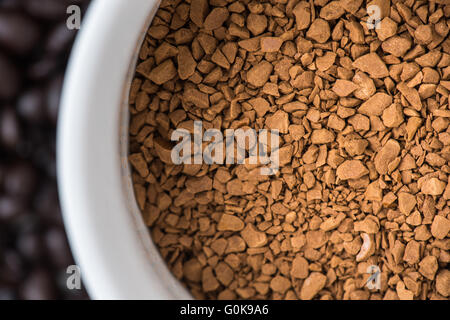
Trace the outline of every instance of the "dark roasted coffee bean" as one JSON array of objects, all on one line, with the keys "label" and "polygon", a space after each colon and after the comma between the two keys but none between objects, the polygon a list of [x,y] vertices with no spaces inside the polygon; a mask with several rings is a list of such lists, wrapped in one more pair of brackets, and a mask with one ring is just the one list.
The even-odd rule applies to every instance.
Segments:
[{"label": "dark roasted coffee bean", "polygon": [[72,30],[67,29],[67,24],[63,23],[58,25],[52,30],[48,36],[46,44],[46,49],[48,53],[55,54],[59,54],[65,51],[69,48],[72,43],[76,33]]},{"label": "dark roasted coffee bean", "polygon": [[19,292],[21,298],[28,300],[49,300],[57,298],[55,285],[48,271],[42,268],[34,270],[26,279]]},{"label": "dark roasted coffee bean", "polygon": [[[6,48],[6,49],[15,54],[24,55],[28,54],[36,45],[40,38],[40,28],[29,18],[21,13],[0,11],[0,47]],[[34,1],[38,3],[41,1]]]},{"label": "dark roasted coffee bean", "polygon": [[21,118],[25,120],[30,123],[41,123],[45,118],[45,109],[44,102],[45,98],[44,96],[44,92],[41,88],[37,87],[33,87],[24,92],[19,98],[17,102],[17,111]]},{"label": "dark roasted coffee bean", "polygon": [[25,272],[25,265],[23,260],[21,256],[17,252],[12,250],[7,250],[4,254],[2,258],[3,263],[0,264],[0,282],[5,283],[11,285],[16,285],[24,278]]},{"label": "dark roasted coffee bean", "polygon": [[19,162],[10,166],[9,166],[8,170],[5,175],[4,182],[4,189],[8,194],[16,196],[23,196],[31,194],[34,190],[37,180],[37,173],[35,169],[28,163],[24,162]]},{"label": "dark roasted coffee bean", "polygon": [[55,129],[65,66],[76,31],[67,29],[66,24],[67,15],[66,10],[69,5],[76,4],[85,9],[90,0],[0,0],[0,300],[15,299],[50,299],[54,298],[81,299],[88,297],[84,290],[68,290],[65,283],[67,266],[74,263],[64,232],[56,185],[55,154]]},{"label": "dark roasted coffee bean", "polygon": [[60,269],[67,268],[67,266],[73,264],[73,260],[70,251],[69,245],[68,245],[64,231],[61,228],[53,227],[46,231],[44,238],[46,247],[51,256],[50,258],[52,261],[55,267]]},{"label": "dark roasted coffee bean", "polygon": [[32,80],[37,81],[48,79],[61,65],[61,61],[49,56],[48,56],[36,61],[30,65],[27,71],[27,77]]},{"label": "dark roasted coffee bean", "polygon": [[26,231],[19,235],[16,245],[17,248],[24,257],[30,261],[39,261],[43,256],[44,251],[42,238],[40,234],[36,231]]},{"label": "dark roasted coffee bean", "polygon": [[0,52],[0,100],[8,100],[14,97],[18,92],[20,88],[20,80],[19,73],[17,69],[9,60],[5,55]]},{"label": "dark roasted coffee bean", "polygon": [[19,198],[15,197],[0,195],[0,221],[3,220],[9,220],[18,216],[22,211],[24,206],[23,202]]},{"label": "dark roasted coffee bean", "polygon": [[22,2],[21,1],[13,0],[0,0],[0,9],[3,10],[16,10],[21,8],[22,4]]},{"label": "dark roasted coffee bean", "polygon": [[24,6],[27,12],[31,15],[37,18],[52,20],[60,20],[66,18],[66,11],[69,4],[67,1],[55,0],[38,0],[40,1],[32,0],[24,0]]},{"label": "dark roasted coffee bean", "polygon": [[0,143],[7,147],[12,149],[16,147],[19,141],[21,133],[21,130],[18,118],[12,109],[13,108],[5,108],[2,112],[0,109]]}]

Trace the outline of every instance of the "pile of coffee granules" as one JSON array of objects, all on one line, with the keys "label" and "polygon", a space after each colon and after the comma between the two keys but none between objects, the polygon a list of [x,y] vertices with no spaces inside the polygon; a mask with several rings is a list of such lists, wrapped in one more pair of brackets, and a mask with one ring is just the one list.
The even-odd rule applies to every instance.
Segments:
[{"label": "pile of coffee granules", "polygon": [[[322,0],[234,1],[220,0],[163,1],[143,42],[130,94],[130,158],[136,198],[153,239],[174,275],[188,287],[195,298],[206,299],[448,299],[450,292],[449,250],[450,246],[450,131],[449,127],[450,55],[449,22],[450,4],[444,0],[427,1],[351,0],[332,1]],[[205,129],[277,129],[280,133],[280,171],[272,176],[258,175],[254,165],[173,165],[170,160],[171,134],[177,127],[192,131],[194,121],[201,121]],[[378,6],[381,17],[379,28],[372,30],[367,9],[370,5]],[[369,280],[371,268],[380,270],[378,286]]]},{"label": "pile of coffee granules", "polygon": [[0,0],[0,300],[17,299],[78,299],[87,297],[85,290],[68,290],[66,286],[67,275],[66,268],[74,263],[66,238],[61,217],[56,184],[55,157],[56,124],[60,92],[65,68],[76,30],[69,30],[66,25],[68,6],[75,4],[85,8],[89,1],[83,0]]}]

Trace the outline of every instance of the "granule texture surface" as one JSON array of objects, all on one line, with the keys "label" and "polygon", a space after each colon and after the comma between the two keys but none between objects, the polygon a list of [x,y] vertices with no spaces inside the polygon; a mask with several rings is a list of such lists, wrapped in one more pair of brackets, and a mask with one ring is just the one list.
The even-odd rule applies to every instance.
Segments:
[{"label": "granule texture surface", "polygon": [[[171,271],[197,299],[448,299],[450,294],[449,250],[450,246],[450,131],[449,127],[450,55],[449,23],[450,5],[448,1],[328,0],[296,1],[167,0],[162,2],[143,43],[130,92],[130,157],[136,199],[152,237]],[[280,169],[274,176],[260,175],[257,165],[197,164],[173,165],[171,133],[180,127],[193,133],[194,121],[201,121],[204,129],[275,129],[280,131]],[[367,8],[370,4],[379,6],[382,18],[376,29],[370,28]],[[379,288],[368,286],[371,265],[379,268]]]}]

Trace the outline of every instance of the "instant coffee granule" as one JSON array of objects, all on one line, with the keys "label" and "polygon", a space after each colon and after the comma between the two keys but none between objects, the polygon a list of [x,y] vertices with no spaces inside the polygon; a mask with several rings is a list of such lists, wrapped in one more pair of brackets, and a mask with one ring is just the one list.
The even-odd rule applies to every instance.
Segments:
[{"label": "instant coffee granule", "polygon": [[[130,93],[130,159],[136,199],[153,239],[174,275],[199,299],[448,299],[450,292],[449,250],[450,212],[450,131],[449,127],[450,55],[449,23],[450,3],[445,0],[426,1],[352,0],[276,1],[174,0],[162,2],[143,43]],[[193,134],[195,121],[201,121],[203,129],[268,129],[280,131],[279,170],[275,175],[261,175],[255,164],[172,164],[171,152],[176,143],[170,139],[175,129],[184,128]],[[379,19],[371,15],[370,5],[378,6]]]}]

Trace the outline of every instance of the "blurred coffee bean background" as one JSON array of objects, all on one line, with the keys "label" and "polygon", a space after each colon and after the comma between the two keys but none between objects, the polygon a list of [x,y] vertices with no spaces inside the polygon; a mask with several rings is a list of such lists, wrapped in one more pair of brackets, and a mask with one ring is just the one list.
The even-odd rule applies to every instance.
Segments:
[{"label": "blurred coffee bean background", "polygon": [[66,65],[77,30],[69,30],[66,24],[68,18],[67,9],[70,5],[78,5],[84,14],[90,0],[0,0],[0,300],[11,299],[88,299],[85,290],[68,290],[66,284],[68,266],[74,264],[64,230],[57,193],[55,156],[56,128],[60,95]]}]

